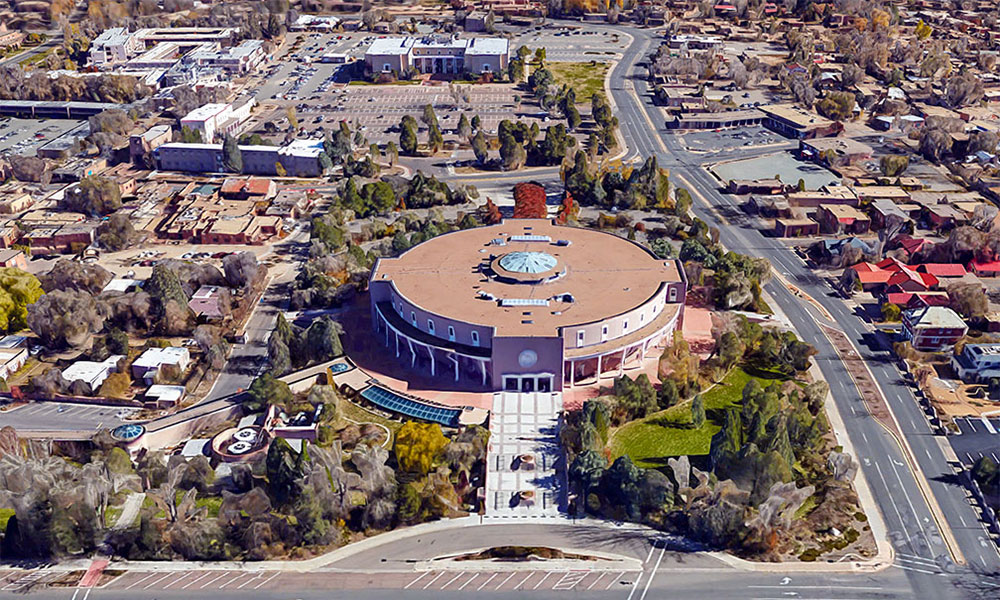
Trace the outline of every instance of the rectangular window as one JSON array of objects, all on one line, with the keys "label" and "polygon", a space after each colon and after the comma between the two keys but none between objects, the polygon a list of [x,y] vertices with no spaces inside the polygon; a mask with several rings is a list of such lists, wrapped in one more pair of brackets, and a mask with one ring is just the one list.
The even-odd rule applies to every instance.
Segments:
[{"label": "rectangular window", "polygon": [[581,348],[584,344],[585,333],[583,330],[579,330],[577,336],[577,346]]},{"label": "rectangular window", "polygon": [[672,302],[676,302],[677,298],[677,290],[675,287],[671,287],[669,293],[669,301]]},{"label": "rectangular window", "polygon": [[480,343],[478,331],[472,331],[471,333],[471,337],[473,346],[477,346],[478,347]]},{"label": "rectangular window", "polygon": [[411,311],[411,321],[413,326],[416,327],[417,327],[417,322],[415,314],[415,312]]},{"label": "rectangular window", "polygon": [[627,319],[623,321],[623,333],[628,331],[629,325],[629,323]]},{"label": "rectangular window", "polygon": [[639,317],[640,319],[640,324],[641,326],[644,322],[644,313],[640,313]]},{"label": "rectangular window", "polygon": [[608,337],[608,327],[609,326],[606,325],[602,326],[602,334],[601,332],[602,338],[602,342],[607,341]]},{"label": "rectangular window", "polygon": [[433,320],[429,319],[427,321],[427,329],[430,334],[434,335],[435,333],[435,326]]},{"label": "rectangular window", "polygon": [[455,331],[453,326],[448,326],[448,337],[449,341],[455,341]]}]

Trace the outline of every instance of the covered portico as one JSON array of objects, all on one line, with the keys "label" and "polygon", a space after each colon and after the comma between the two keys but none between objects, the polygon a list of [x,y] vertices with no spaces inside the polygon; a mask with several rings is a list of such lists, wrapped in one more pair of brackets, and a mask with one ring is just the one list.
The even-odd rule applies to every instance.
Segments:
[{"label": "covered portico", "polygon": [[599,382],[602,376],[610,372],[614,378],[622,376],[626,370],[633,370],[641,367],[651,351],[662,346],[665,337],[671,336],[678,322],[682,305],[667,305],[655,321],[631,335],[592,346],[566,349],[564,359],[564,387],[572,388],[578,385],[591,385]]},{"label": "covered portico", "polygon": [[459,381],[463,370],[471,377],[475,377],[484,388],[491,374],[491,356],[488,349],[469,347],[464,345],[442,346],[443,340],[430,336],[409,326],[390,307],[385,309],[382,302],[375,305],[376,311],[374,325],[375,330],[383,337],[386,347],[394,349],[396,357],[400,358],[404,350],[409,353],[411,368],[415,368],[417,363],[427,361],[430,375],[437,376],[439,372],[453,374],[455,383]]}]

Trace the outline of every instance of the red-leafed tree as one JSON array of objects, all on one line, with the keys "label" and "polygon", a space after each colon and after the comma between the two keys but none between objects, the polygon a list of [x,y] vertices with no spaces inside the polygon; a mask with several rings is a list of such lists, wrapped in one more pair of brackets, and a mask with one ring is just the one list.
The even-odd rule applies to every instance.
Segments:
[{"label": "red-leafed tree", "polygon": [[522,182],[514,185],[514,218],[543,218],[547,217],[546,196],[545,191],[543,187],[536,183]]},{"label": "red-leafed tree", "polygon": [[488,198],[482,210],[482,220],[485,225],[492,225],[500,223],[502,216],[500,210],[492,200],[491,198]]},{"label": "red-leafed tree", "polygon": [[579,205],[572,196],[571,192],[565,191],[557,216],[557,223],[563,225],[569,223],[576,223],[580,209]]}]

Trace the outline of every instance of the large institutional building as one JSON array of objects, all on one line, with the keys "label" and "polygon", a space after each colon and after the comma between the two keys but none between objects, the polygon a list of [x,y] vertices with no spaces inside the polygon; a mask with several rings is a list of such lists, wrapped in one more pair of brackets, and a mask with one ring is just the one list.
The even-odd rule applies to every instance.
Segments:
[{"label": "large institutional building", "polygon": [[380,341],[412,368],[465,383],[470,390],[555,391],[594,378],[599,373],[616,375],[639,364],[651,350],[681,324],[687,283],[677,261],[660,259],[640,245],[604,232],[556,225],[545,219],[506,220],[497,225],[452,232],[418,245],[396,258],[377,260],[369,284],[373,326]]},{"label": "large institutional building", "polygon": [[365,60],[370,72],[401,73],[412,68],[422,73],[461,75],[465,73],[500,73],[507,68],[509,57],[509,41],[504,38],[477,38],[461,39],[457,37],[431,35],[420,38],[408,37],[375,39],[366,51]]}]

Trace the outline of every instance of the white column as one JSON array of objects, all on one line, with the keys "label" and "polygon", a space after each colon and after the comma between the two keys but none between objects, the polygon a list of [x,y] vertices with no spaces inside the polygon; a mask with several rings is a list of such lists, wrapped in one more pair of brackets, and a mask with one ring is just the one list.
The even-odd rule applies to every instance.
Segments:
[{"label": "white column", "polygon": [[482,376],[482,385],[485,386],[486,384],[487,371],[486,368],[486,359],[477,359],[481,370]]},{"label": "white column", "polygon": [[427,350],[429,355],[430,361],[430,371],[432,376],[436,375],[435,374],[435,363],[433,349],[429,346],[427,346]]},{"label": "white column", "polygon": [[387,319],[383,317],[383,321],[385,321],[384,328],[385,326],[385,336],[386,340],[385,343],[388,348],[389,344],[389,332],[390,328]]},{"label": "white column", "polygon": [[399,344],[399,333],[395,331],[394,332],[395,340],[396,358],[398,359],[400,355]]},{"label": "white column", "polygon": [[599,381],[601,374],[602,359],[601,355],[597,355],[597,362],[596,379],[595,381],[599,383]]},{"label": "white column", "polygon": [[573,388],[575,384],[575,361],[570,360],[570,388]]},{"label": "white column", "polygon": [[627,352],[628,347],[626,346],[622,351],[622,356],[619,367],[619,377],[623,376],[624,370],[624,366],[626,358]]},{"label": "white column", "polygon": [[455,382],[459,382],[459,358],[453,355],[451,357],[455,364]]},{"label": "white column", "polygon": [[413,343],[411,339],[407,338],[407,341],[408,345],[411,355],[411,367],[412,369],[415,365],[415,352],[413,347]]}]

